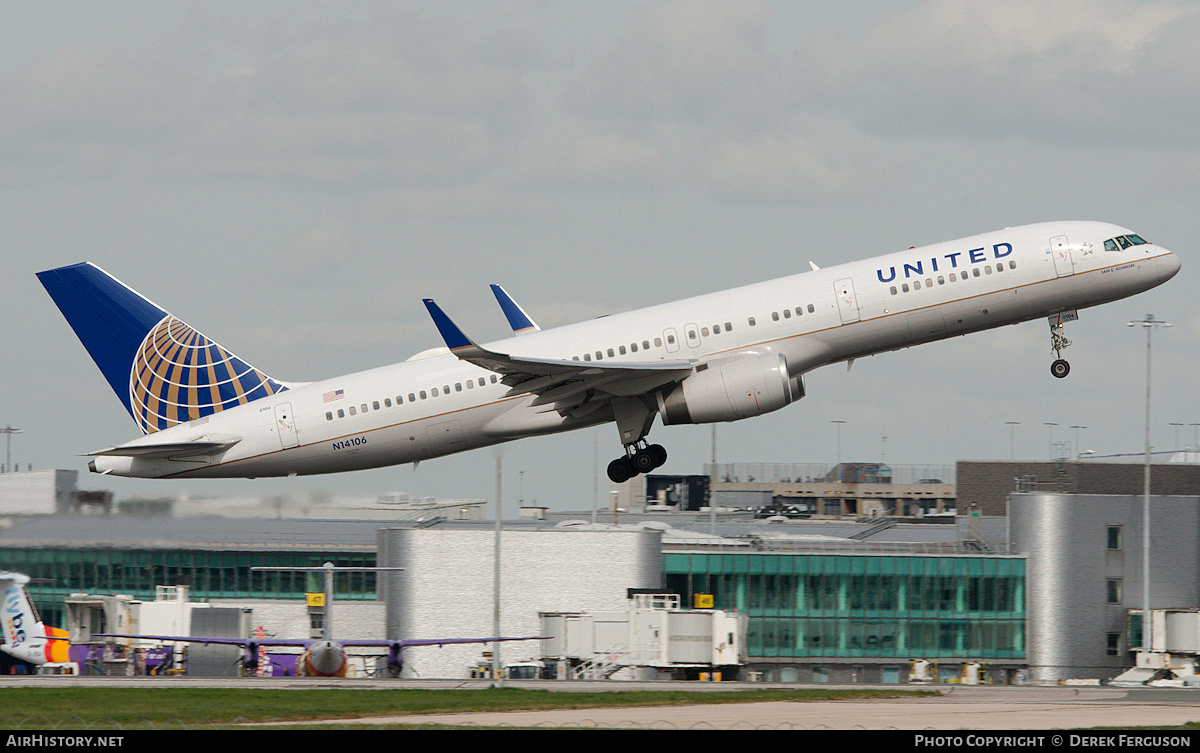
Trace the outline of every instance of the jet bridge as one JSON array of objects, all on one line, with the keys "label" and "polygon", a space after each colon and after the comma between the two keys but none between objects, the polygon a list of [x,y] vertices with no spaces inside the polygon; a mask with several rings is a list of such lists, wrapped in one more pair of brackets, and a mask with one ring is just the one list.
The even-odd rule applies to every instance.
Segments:
[{"label": "jet bridge", "polygon": [[545,663],[557,666],[557,679],[644,679],[649,674],[669,674],[680,679],[707,676],[716,679],[734,679],[737,667],[746,662],[745,637],[748,620],[745,614],[708,609],[682,609],[679,595],[631,593],[629,609],[616,612],[566,612],[540,613],[543,634],[552,637],[543,642]]},{"label": "jet bridge", "polygon": [[[1110,686],[1173,686],[1200,687],[1200,609],[1166,609],[1162,610],[1151,610],[1152,632],[1152,645],[1147,649],[1135,650],[1135,665],[1109,681]],[[1130,610],[1130,618],[1141,615],[1140,610]]]}]

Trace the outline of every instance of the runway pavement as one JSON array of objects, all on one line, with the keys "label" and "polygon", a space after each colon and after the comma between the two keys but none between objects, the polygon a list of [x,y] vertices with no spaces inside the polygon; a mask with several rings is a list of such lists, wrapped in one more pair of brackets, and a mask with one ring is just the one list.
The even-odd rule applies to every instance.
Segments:
[{"label": "runway pavement", "polygon": [[1200,691],[1164,689],[1066,688],[1023,687],[1019,688],[958,688],[933,698],[815,702],[778,702],[667,707],[593,709],[407,716],[355,721],[382,724],[428,724],[466,726],[569,727],[672,729],[942,730],[1059,730],[1095,728],[1172,727],[1200,720]]}]

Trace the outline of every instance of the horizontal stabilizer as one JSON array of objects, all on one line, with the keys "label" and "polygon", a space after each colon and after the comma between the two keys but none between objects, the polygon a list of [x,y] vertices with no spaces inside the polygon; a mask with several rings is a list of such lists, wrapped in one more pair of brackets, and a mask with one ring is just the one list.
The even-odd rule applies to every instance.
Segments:
[{"label": "horizontal stabilizer", "polygon": [[111,447],[85,454],[85,456],[118,456],[150,459],[200,455],[216,455],[236,445],[241,438],[234,438],[226,440],[200,440],[187,442],[165,443],[133,444]]}]

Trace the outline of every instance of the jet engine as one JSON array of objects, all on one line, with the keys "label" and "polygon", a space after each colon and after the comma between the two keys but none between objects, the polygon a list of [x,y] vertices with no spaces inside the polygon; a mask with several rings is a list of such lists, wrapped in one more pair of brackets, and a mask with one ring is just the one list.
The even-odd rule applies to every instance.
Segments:
[{"label": "jet engine", "polygon": [[672,388],[658,396],[658,406],[664,425],[734,421],[775,411],[801,398],[805,395],[802,376],[789,377],[785,356],[778,353],[755,354],[702,364],[694,373]]}]

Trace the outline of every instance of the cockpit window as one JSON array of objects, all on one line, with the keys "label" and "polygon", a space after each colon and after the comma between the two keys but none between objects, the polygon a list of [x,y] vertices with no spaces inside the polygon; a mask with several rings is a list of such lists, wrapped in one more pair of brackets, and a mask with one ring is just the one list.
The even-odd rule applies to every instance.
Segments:
[{"label": "cockpit window", "polygon": [[1123,250],[1136,245],[1145,245],[1149,242],[1135,234],[1130,234],[1126,236],[1119,236],[1115,238],[1104,241],[1104,247],[1106,251],[1114,251]]}]

